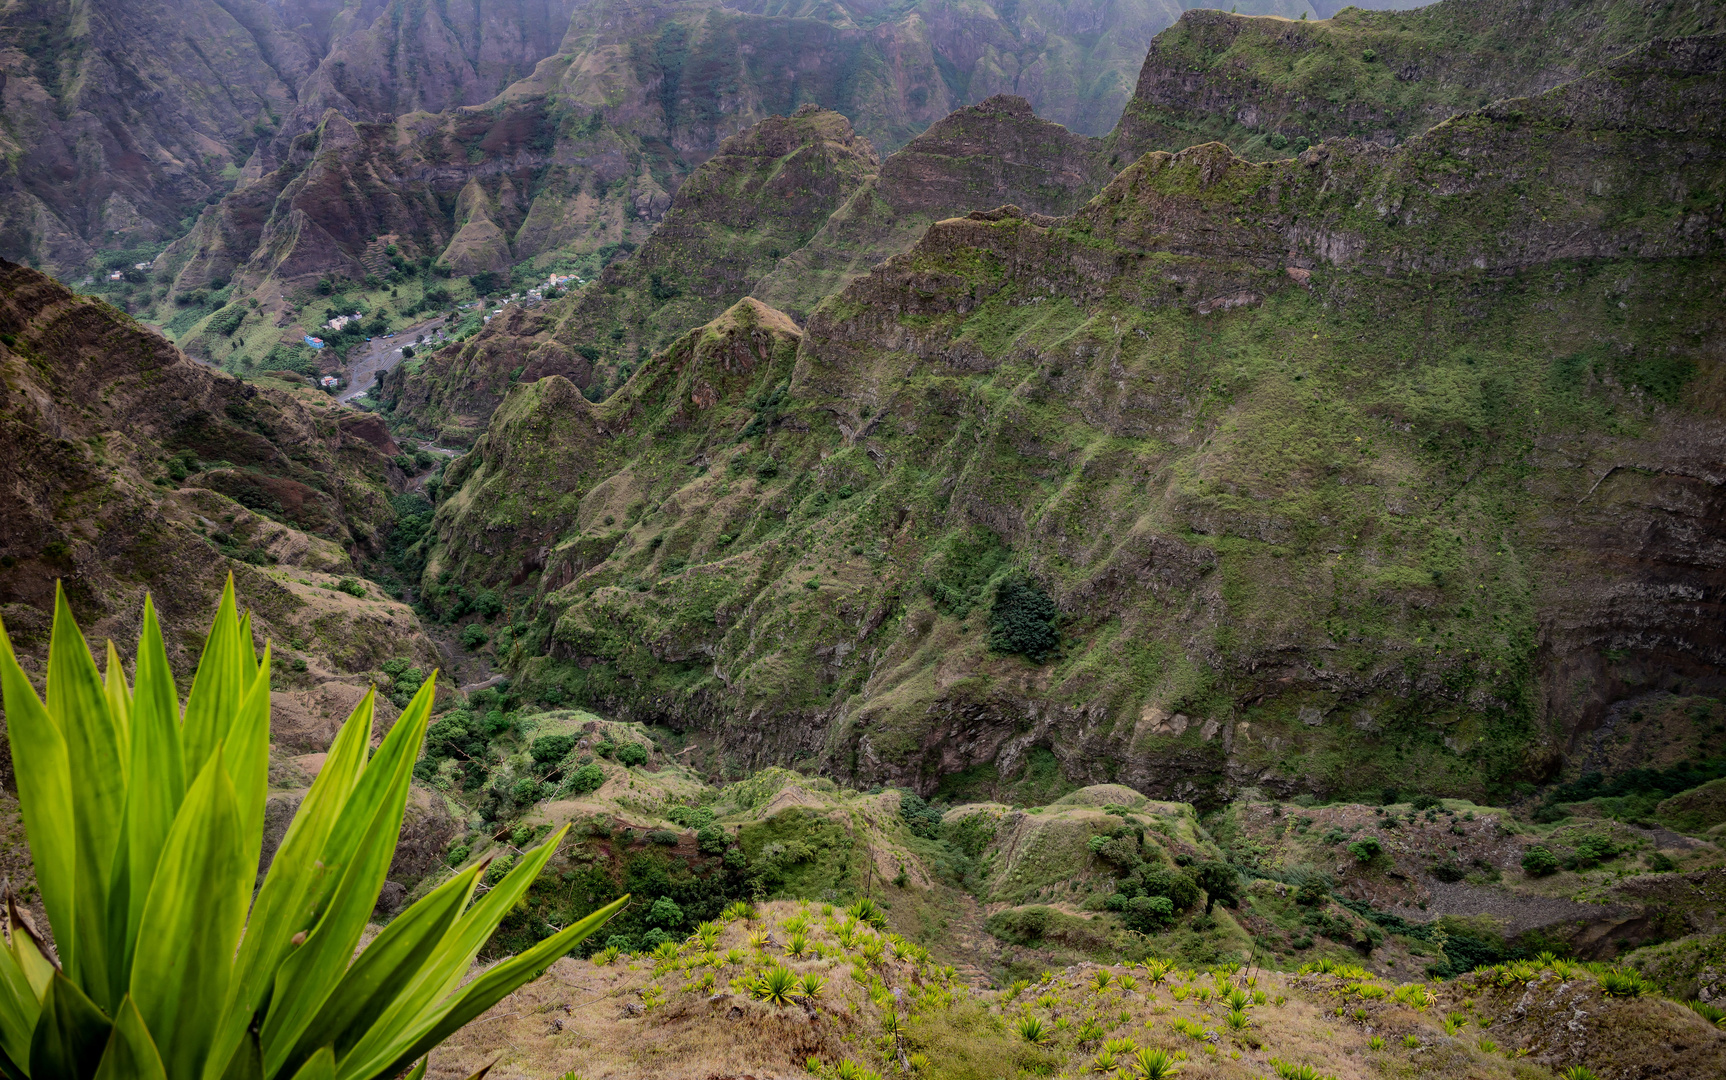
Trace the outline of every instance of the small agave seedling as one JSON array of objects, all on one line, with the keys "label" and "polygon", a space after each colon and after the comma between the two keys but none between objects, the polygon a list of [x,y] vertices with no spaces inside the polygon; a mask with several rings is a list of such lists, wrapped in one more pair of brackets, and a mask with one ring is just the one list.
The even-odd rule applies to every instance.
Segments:
[{"label": "small agave seedling", "polygon": [[408,1070],[423,1078],[426,1052],[561,957],[619,909],[621,899],[464,983],[474,957],[551,857],[564,832],[520,857],[511,871],[474,902],[483,860],[456,874],[402,913],[355,956],[393,856],[412,773],[433,705],[433,679],[428,679],[374,753],[369,752],[374,697],[369,692],[343,726],[255,892],[267,790],[271,655],[254,655],[250,617],[238,616],[230,577],[182,713],[153,605],[146,600],[132,686],[111,643],[100,675],[62,593],[57,592],[44,701],[33,691],[0,625],[0,677],[21,807],[55,947],[50,949],[11,902],[10,941],[0,952],[0,1073],[11,1080],[385,1080]]}]

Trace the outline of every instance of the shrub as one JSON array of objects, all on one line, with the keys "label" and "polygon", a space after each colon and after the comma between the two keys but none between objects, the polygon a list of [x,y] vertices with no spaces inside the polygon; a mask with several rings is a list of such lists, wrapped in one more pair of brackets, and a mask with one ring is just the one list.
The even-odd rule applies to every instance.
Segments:
[{"label": "shrub", "polygon": [[699,850],[704,854],[714,855],[723,853],[729,845],[729,837],[725,830],[719,826],[710,823],[701,827],[696,834],[696,838]]},{"label": "shrub", "polygon": [[1528,848],[1522,856],[1521,867],[1529,876],[1538,877],[1554,873],[1559,867],[1559,859],[1545,846],[1536,845]]},{"label": "shrub", "polygon": [[625,744],[617,749],[615,756],[619,763],[626,766],[638,766],[646,763],[649,755],[646,747],[638,743],[631,742]]},{"label": "shrub", "polygon": [[1370,864],[1382,857],[1383,849],[1379,840],[1374,837],[1368,836],[1347,845],[1347,850],[1360,864]]},{"label": "shrub", "polygon": [[519,806],[529,806],[538,801],[542,797],[543,791],[542,786],[537,779],[530,777],[524,777],[514,781],[509,790],[509,795],[512,801]]},{"label": "shrub", "polygon": [[680,906],[671,898],[662,896],[655,900],[646,915],[646,921],[651,925],[667,928],[674,928],[683,922],[684,914]]},{"label": "shrub", "polygon": [[336,586],[337,590],[356,598],[364,598],[369,594],[364,584],[354,577],[342,577]]},{"label": "shrub", "polygon": [[1024,578],[1006,580],[999,586],[990,616],[989,647],[998,653],[1021,654],[1039,664],[1048,658],[1058,649],[1059,639],[1053,623],[1059,613],[1053,601],[1036,583]]},{"label": "shrub", "polygon": [[568,734],[555,734],[535,738],[530,745],[529,752],[535,762],[542,765],[550,764],[560,761],[573,749],[576,742],[575,736]]},{"label": "shrub", "polygon": [[1587,869],[1616,857],[1620,852],[1620,846],[1610,837],[1597,834],[1586,834],[1577,841],[1575,847],[1574,864],[1577,869]]},{"label": "shrub", "polygon": [[1238,907],[1240,875],[1234,867],[1227,863],[1214,860],[1205,860],[1191,866],[1191,874],[1196,884],[1206,895],[1206,914],[1210,913],[1217,902],[1223,903],[1225,907]]},{"label": "shrub", "polygon": [[650,830],[647,836],[647,840],[652,843],[664,846],[675,846],[679,840],[679,835],[675,831],[663,829]]},{"label": "shrub", "polygon": [[1184,872],[1164,868],[1141,870],[1138,876],[1143,894],[1149,896],[1161,896],[1170,900],[1174,910],[1183,911],[1195,906],[1200,900],[1200,890],[1193,876]]},{"label": "shrub", "polygon": [[568,789],[572,794],[580,795],[597,790],[604,782],[604,774],[602,768],[595,762],[591,762],[578,768],[569,776]]},{"label": "shrub", "polygon": [[[253,654],[250,621],[239,619],[229,578],[183,713],[152,603],[146,598],[132,688],[110,646],[107,691],[63,593],[57,591],[48,665],[49,707],[37,697],[0,627],[0,677],[21,805],[41,896],[63,970],[20,922],[0,960],[9,1006],[0,1010],[0,1050],[38,1077],[86,1076],[315,1075],[381,1080],[403,1073],[430,1048],[531,979],[604,923],[623,903],[605,907],[463,984],[462,975],[562,842],[563,830],[523,857],[469,908],[479,866],[454,875],[405,911],[355,956],[390,863],[435,692],[428,680],[373,752],[371,697],[345,721],[259,887],[257,869],[268,780],[271,651]],[[124,860],[125,871],[96,883],[80,865],[81,847],[94,841]],[[263,1073],[247,1031],[268,1031],[270,1072]],[[340,890],[321,870],[344,867]],[[129,707],[117,717],[108,702],[121,700]]]},{"label": "shrub", "polygon": [[1139,896],[1127,901],[1124,907],[1123,920],[1129,929],[1144,933],[1154,933],[1165,927],[1172,918],[1175,910],[1173,902],[1167,896]]},{"label": "shrub", "polygon": [[476,650],[484,646],[490,638],[485,628],[476,623],[465,626],[460,634],[460,641],[465,648],[471,651]]}]

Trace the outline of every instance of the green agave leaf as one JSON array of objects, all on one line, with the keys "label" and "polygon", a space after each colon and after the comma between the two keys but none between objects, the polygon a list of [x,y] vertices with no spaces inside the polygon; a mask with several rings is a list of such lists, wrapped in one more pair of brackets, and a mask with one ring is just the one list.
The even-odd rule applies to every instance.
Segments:
[{"label": "green agave leaf", "polygon": [[326,1046],[311,1054],[304,1063],[293,1075],[293,1080],[335,1080],[336,1070],[334,1054],[331,1048]]},{"label": "green agave leaf", "polygon": [[359,847],[376,811],[398,790],[404,807],[413,761],[418,757],[434,696],[433,686],[437,674],[434,670],[404,711],[371,758],[355,787],[349,803],[331,831],[321,859],[329,865],[344,865]]},{"label": "green agave leaf", "polygon": [[57,585],[54,623],[49,651],[47,711],[65,739],[73,801],[75,903],[70,933],[56,926],[56,939],[75,941],[75,948],[64,951],[61,960],[67,974],[103,1009],[114,1005],[108,955],[108,892],[125,800],[125,763],[122,759],[123,739],[108,707],[106,693],[86,643],[74,619],[62,588]]},{"label": "green agave leaf", "polygon": [[[277,975],[268,1015],[261,1031],[266,1076],[279,1076],[305,1029],[341,979],[375,903],[398,838],[414,762],[423,739],[432,697],[432,682],[429,678],[386,737],[368,766],[331,835],[324,860],[331,865],[347,864],[335,897],[304,945],[288,956]],[[343,852],[350,839],[354,842],[351,860]],[[361,816],[370,809],[369,821]]]},{"label": "green agave leaf", "polygon": [[130,996],[121,999],[112,1031],[95,1074],[95,1080],[167,1080],[165,1068],[154,1042]]},{"label": "green agave leaf", "polygon": [[[342,1062],[343,1077],[350,1075],[349,1061],[394,1061],[400,1050],[398,1035],[419,1030],[437,1019],[446,1003],[446,998],[465,978],[475,957],[501,921],[515,907],[569,831],[567,825],[536,848],[524,853],[512,871],[469,908],[410,986]],[[605,919],[622,901],[601,913]]]},{"label": "green agave leaf", "polygon": [[[235,719],[224,744],[224,756],[237,797],[245,856],[250,866],[257,867],[261,852],[264,814],[268,791],[271,648],[266,644],[262,661],[242,702],[239,715]],[[244,651],[250,656],[249,643]]]},{"label": "green agave leaf", "polygon": [[261,1048],[255,1032],[248,1028],[244,1033],[242,1043],[232,1055],[225,1070],[219,1073],[220,1080],[263,1080]]},{"label": "green agave leaf", "polygon": [[479,866],[474,866],[443,884],[395,918],[355,961],[299,1039],[299,1045],[288,1059],[284,1071],[292,1069],[320,1047],[333,1046],[337,1054],[345,1054],[406,987],[440,943],[465,906],[478,878]]},{"label": "green agave leaf", "polygon": [[[14,1063],[28,1062],[32,1035],[40,1014],[40,999],[28,976],[19,965],[12,948],[0,948],[0,1052]],[[27,944],[28,948],[34,951],[35,945]]]},{"label": "green agave leaf", "polygon": [[71,777],[66,742],[17,662],[8,637],[0,621],[0,692],[3,696],[18,795],[35,866],[37,881],[51,926],[65,929],[68,939],[61,947],[62,959],[69,948],[75,903],[75,842]]},{"label": "green agave leaf", "polygon": [[393,1038],[377,1056],[363,1057],[355,1053],[341,1063],[340,1080],[382,1080],[395,1074],[524,984],[537,977],[544,969],[608,921],[630,898],[626,895],[529,949],[486,970],[412,1028],[405,1031],[392,1031]]},{"label": "green agave leaf", "polygon": [[228,727],[238,712],[251,682],[247,674],[245,653],[251,649],[250,641],[241,642],[232,575],[230,574],[202,654],[187,703],[183,726],[181,730],[185,764],[188,775],[197,775],[218,744],[226,738]]},{"label": "green agave leaf", "polygon": [[104,691],[110,714],[117,726],[124,744],[128,736],[132,703],[132,694],[126,680],[123,664],[113,643],[110,639],[106,644],[106,662],[104,674]]},{"label": "green agave leaf", "polygon": [[[130,776],[150,779],[146,782],[129,784],[124,819],[126,881],[123,950],[119,958],[118,971],[128,986],[144,908],[162,850],[185,792],[185,773],[181,749],[179,704],[153,602],[146,595],[136,660],[130,731]],[[113,915],[118,920],[121,893],[117,874]]]},{"label": "green agave leaf", "polygon": [[252,614],[249,608],[239,619],[237,636],[241,645],[239,653],[242,662],[241,669],[248,686],[256,677],[260,666],[260,658],[255,650],[252,623]]},{"label": "green agave leaf", "polygon": [[94,1077],[112,1026],[110,1021],[82,990],[62,973],[56,971],[42,1003],[42,1014],[33,1034],[29,1060],[29,1074],[38,1080],[89,1080]]},{"label": "green agave leaf", "polygon": [[373,719],[374,691],[369,690],[342,727],[310,789],[290,823],[254,904],[236,967],[236,979],[223,1012],[224,1022],[208,1067],[211,1080],[216,1080],[271,990],[277,971],[294,935],[313,929],[341,875],[323,864],[329,837],[365,770]]},{"label": "green agave leaf", "polygon": [[201,1075],[226,995],[256,868],[244,862],[238,806],[219,746],[190,788],[171,829],[146,905],[130,986],[132,998],[162,1051],[170,1080],[191,1080]]},{"label": "green agave leaf", "polygon": [[424,1080],[429,1063],[429,1057],[424,1057],[407,1073],[406,1080]]},{"label": "green agave leaf", "polygon": [[50,948],[38,931],[28,911],[18,904],[16,894],[11,891],[8,881],[5,897],[8,923],[11,935],[8,951],[18,969],[24,974],[37,1001],[46,994],[48,985],[58,967]]}]

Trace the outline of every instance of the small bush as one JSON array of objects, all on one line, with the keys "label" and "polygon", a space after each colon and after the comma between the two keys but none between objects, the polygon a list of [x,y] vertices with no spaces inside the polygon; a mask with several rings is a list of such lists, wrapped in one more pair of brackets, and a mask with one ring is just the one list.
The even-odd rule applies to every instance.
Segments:
[{"label": "small bush", "polygon": [[1347,845],[1347,850],[1360,864],[1370,864],[1379,859],[1383,854],[1383,849],[1379,840],[1374,837],[1368,836]]},{"label": "small bush", "polygon": [[1522,869],[1530,876],[1537,877],[1549,875],[1559,868],[1559,860],[1551,851],[1543,846],[1535,845],[1526,850],[1521,860]]},{"label": "small bush", "polygon": [[646,763],[649,755],[646,747],[638,743],[630,742],[616,749],[615,758],[620,764],[627,766],[638,766]]},{"label": "small bush", "polygon": [[1573,862],[1576,869],[1589,869],[1617,856],[1621,850],[1620,846],[1610,837],[1597,834],[1586,834],[1576,842]]},{"label": "small bush", "polygon": [[679,836],[675,831],[662,829],[649,831],[647,838],[649,842],[665,846],[675,846],[679,840]]},{"label": "small bush", "polygon": [[366,586],[355,577],[342,577],[335,588],[341,592],[357,598],[365,598],[368,594]]},{"label": "small bush", "polygon": [[568,788],[572,794],[580,795],[596,790],[604,783],[604,773],[597,763],[591,762],[576,769],[569,777]]},{"label": "small bush", "polygon": [[997,592],[990,616],[989,647],[999,653],[1020,654],[1037,663],[1047,660],[1059,647],[1059,638],[1054,623],[1059,612],[1052,599],[1032,580],[1021,578],[1003,582]]},{"label": "small bush", "polygon": [[674,928],[684,921],[684,914],[680,906],[671,898],[662,896],[655,900],[646,914],[646,920],[650,925],[666,928]]},{"label": "small bush", "polygon": [[696,834],[696,838],[699,850],[704,854],[711,855],[722,854],[729,845],[729,836],[722,827],[710,823],[701,827]]},{"label": "small bush", "polygon": [[469,624],[463,628],[459,636],[461,644],[471,652],[484,646],[489,639],[489,634],[480,624]]},{"label": "small bush", "polygon": [[574,747],[576,740],[572,734],[555,734],[535,738],[530,745],[529,752],[534,761],[541,765],[552,764],[562,760]]},{"label": "small bush", "polygon": [[1123,913],[1123,920],[1129,929],[1144,933],[1154,933],[1166,927],[1174,915],[1174,903],[1166,896],[1138,896],[1126,902]]}]

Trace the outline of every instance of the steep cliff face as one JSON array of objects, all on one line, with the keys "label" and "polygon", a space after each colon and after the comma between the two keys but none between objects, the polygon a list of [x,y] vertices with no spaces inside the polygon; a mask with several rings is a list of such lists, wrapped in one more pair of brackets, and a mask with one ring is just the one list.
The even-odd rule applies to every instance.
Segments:
[{"label": "steep cliff face", "polygon": [[333,591],[338,575],[353,573],[353,556],[379,547],[395,518],[388,498],[400,478],[389,458],[397,449],[378,419],[334,408],[321,393],[247,385],[194,363],[158,336],[106,305],[76,296],[36,271],[0,262],[0,506],[0,612],[21,652],[34,661],[45,654],[56,578],[62,581],[89,637],[111,637],[125,649],[135,640],[144,591],[154,596],[177,671],[193,671],[212,604],[229,572],[261,635],[275,638],[284,685],[372,668],[398,654],[428,664],[437,657],[411,610],[370,591],[363,599]]},{"label": "steep cliff face", "polygon": [[866,182],[831,216],[807,245],[788,253],[752,291],[759,299],[802,320],[818,303],[883,260],[910,247],[931,222],[970,211],[1011,204],[1033,213],[1065,215],[1078,208],[1113,177],[1100,140],[1078,135],[1035,115],[1025,98],[1002,95],[959,110],[935,124],[885,161],[878,175]]},{"label": "steep cliff face", "polygon": [[82,268],[97,249],[163,242],[183,232],[182,218],[232,185],[229,179],[257,141],[294,102],[292,79],[312,67],[302,45],[280,41],[269,62],[259,41],[215,0],[73,3],[69,0],[8,4],[0,13],[0,146],[6,161],[0,176],[0,257],[23,258],[66,273]]},{"label": "steep cliff face", "polygon": [[[205,210],[196,226],[157,260],[157,270],[171,278],[174,297],[232,284],[231,299],[257,298],[284,326],[293,321],[320,277],[358,281],[392,266],[382,253],[386,245],[417,274],[435,265],[460,275],[502,270],[554,248],[579,253],[644,235],[671,201],[659,180],[671,181],[667,164],[637,139],[620,133],[588,114],[556,110],[538,98],[494,109],[459,109],[435,118],[417,113],[390,124],[354,123],[331,109],[318,127],[297,138],[282,166]],[[174,298],[163,298],[163,314],[175,313]]]},{"label": "steep cliff face", "polygon": [[1257,18],[1211,10],[1190,11],[1151,43],[1133,95],[1109,141],[1121,167],[1149,150],[1175,151],[1204,141],[1219,140],[1252,161],[1292,156],[1312,144],[1344,135],[1394,146],[1450,117],[1499,99],[1539,94],[1590,70],[1632,46],[1657,38],[1726,31],[1726,16],[1717,5],[1694,0],[1669,4],[1622,4],[1601,0],[1445,0],[1415,11],[1342,10],[1323,22]]},{"label": "steep cliff face", "polygon": [[457,4],[428,4],[399,0],[369,0],[340,8],[326,33],[330,46],[316,67],[297,87],[296,105],[281,134],[289,139],[317,125],[327,110],[334,109],[356,122],[388,123],[408,113],[440,113],[456,107],[484,104],[514,82],[532,73],[538,62],[557,53],[581,0],[487,0]]},{"label": "steep cliff face", "polygon": [[1394,149],[1340,139],[1286,161],[1253,165],[1216,144],[1142,158],[1070,219],[1001,211],[945,221],[813,313],[794,362],[753,365],[740,396],[708,396],[673,378],[703,331],[646,365],[617,399],[596,410],[558,378],[514,390],[473,452],[453,467],[433,575],[531,589],[541,605],[509,657],[527,687],[551,685],[621,714],[690,728],[739,763],[817,758],[841,773],[932,788],[1010,775],[1052,755],[1066,776],[1203,799],[1244,786],[1339,793],[1399,786],[1472,794],[1555,772],[1612,701],[1652,690],[1719,692],[1726,645],[1719,628],[1726,459],[1718,293],[1726,278],[1723,40],[1711,37],[1655,44],[1554,91],[1464,114]]},{"label": "steep cliff face", "polygon": [[599,280],[548,312],[515,311],[493,321],[473,342],[440,350],[415,372],[397,371],[388,391],[396,416],[447,441],[470,444],[512,382],[562,374],[580,387],[621,383],[641,359],[736,303],[783,255],[804,246],[835,210],[871,179],[878,166],[870,145],[839,114],[807,106],[789,117],[772,117],[730,139],[682,185],[663,221],[633,257],[607,267]]},{"label": "steep cliff face", "polygon": [[70,277],[103,251],[150,253],[185,232],[190,218],[240,183],[265,176],[287,156],[294,138],[319,124],[327,108],[337,108],[355,121],[390,122],[403,113],[436,112],[487,101],[560,46],[577,0],[486,0],[454,5],[397,0],[188,0],[184,2],[31,0],[0,9],[0,145],[8,161],[0,180],[0,257],[25,260]]},{"label": "steep cliff face", "polygon": [[578,100],[604,104],[609,122],[665,139],[692,162],[707,156],[726,137],[765,117],[811,102],[844,113],[882,151],[894,150],[958,107],[1004,93],[1026,97],[1040,114],[1084,133],[1103,134],[1121,112],[1150,39],[1179,15],[1181,6],[1169,0],[1134,0],[1098,5],[1041,2],[995,5],[930,0],[899,6],[846,3],[787,4],[754,0],[722,5],[709,0],[599,0],[575,14],[563,56],[541,68],[531,80]]}]

